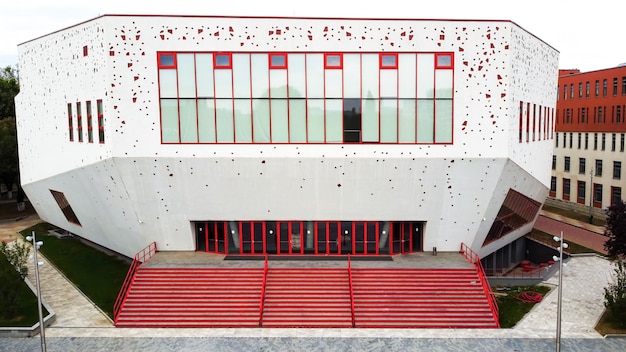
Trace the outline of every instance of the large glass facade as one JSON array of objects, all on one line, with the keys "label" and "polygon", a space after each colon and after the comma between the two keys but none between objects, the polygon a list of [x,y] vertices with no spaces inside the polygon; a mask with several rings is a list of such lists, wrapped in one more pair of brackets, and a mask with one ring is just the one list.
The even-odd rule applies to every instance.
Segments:
[{"label": "large glass facade", "polygon": [[447,53],[294,53],[159,53],[159,87],[162,143],[430,143],[453,143],[453,53]]}]

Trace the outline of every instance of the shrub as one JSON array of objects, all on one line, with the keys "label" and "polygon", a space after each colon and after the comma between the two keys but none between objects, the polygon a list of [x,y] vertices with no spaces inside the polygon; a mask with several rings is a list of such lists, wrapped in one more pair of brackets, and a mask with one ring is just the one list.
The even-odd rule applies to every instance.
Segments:
[{"label": "shrub", "polygon": [[615,261],[614,277],[614,281],[608,285],[608,287],[604,288],[604,294],[605,300],[604,305],[609,312],[614,322],[621,326],[626,326],[626,265],[621,261]]}]

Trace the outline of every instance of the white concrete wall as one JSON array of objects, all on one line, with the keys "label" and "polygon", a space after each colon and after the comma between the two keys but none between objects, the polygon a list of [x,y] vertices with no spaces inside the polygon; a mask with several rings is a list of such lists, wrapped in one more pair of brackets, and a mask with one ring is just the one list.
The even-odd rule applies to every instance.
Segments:
[{"label": "white concrete wall", "polygon": [[[424,248],[455,252],[464,241],[478,251],[510,187],[541,202],[545,198],[549,181],[552,142],[517,143],[519,99],[553,107],[558,52],[510,22],[264,19],[106,16],[20,45],[21,74],[26,77],[17,103],[24,188],[43,219],[129,256],[155,239],[161,250],[194,250],[194,241],[190,220],[407,220],[426,221]],[[373,52],[388,51],[429,52],[451,51],[455,53],[454,88],[454,145],[161,145],[156,51],[262,51]],[[107,139],[105,145],[68,142],[66,103],[104,98]],[[64,192],[83,227],[68,224],[47,189]],[[498,248],[522,234],[515,233],[480,250],[482,255]],[[73,50],[82,56],[82,42],[90,45],[89,57],[65,57],[64,53]],[[38,127],[40,119],[49,119],[54,131]]]}]

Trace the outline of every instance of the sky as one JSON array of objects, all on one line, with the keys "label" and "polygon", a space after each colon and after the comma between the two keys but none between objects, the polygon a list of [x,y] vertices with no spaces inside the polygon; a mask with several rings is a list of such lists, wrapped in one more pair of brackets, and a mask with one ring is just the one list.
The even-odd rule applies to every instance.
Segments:
[{"label": "sky", "polygon": [[17,46],[21,43],[85,21],[103,14],[174,14],[197,15],[315,17],[451,19],[511,20],[556,49],[560,52],[560,69],[578,69],[584,72],[613,67],[626,62],[626,50],[623,19],[623,1],[615,0],[524,0],[520,1],[492,0],[451,0],[443,1],[421,0],[248,0],[110,0],[99,1],[78,0],[10,0],[3,4],[0,14],[0,68],[18,65]]}]

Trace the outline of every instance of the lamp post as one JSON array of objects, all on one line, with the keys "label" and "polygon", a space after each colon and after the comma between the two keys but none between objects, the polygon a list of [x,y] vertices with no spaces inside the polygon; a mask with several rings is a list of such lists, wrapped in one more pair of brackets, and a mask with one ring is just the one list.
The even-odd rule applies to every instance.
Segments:
[{"label": "lamp post", "polygon": [[590,178],[591,176],[590,185],[590,192],[589,215],[589,223],[592,224],[593,224],[593,198],[594,194],[593,179],[593,174],[594,170],[592,167],[590,170]]},{"label": "lamp post", "polygon": [[27,236],[26,240],[32,243],[34,248],[34,265],[36,281],[36,288],[38,300],[38,307],[39,321],[41,344],[41,351],[46,352],[45,331],[43,316],[42,307],[42,302],[40,285],[39,268],[38,270],[39,265],[44,263],[38,261],[38,252],[39,248],[43,245],[43,241],[36,241],[34,230],[31,236]]},{"label": "lamp post", "polygon": [[560,237],[554,236],[553,239],[554,241],[559,242],[559,257],[553,255],[553,260],[559,262],[559,269],[558,288],[557,311],[557,317],[556,340],[556,352],[560,352],[561,342],[561,322],[562,300],[562,294],[563,272],[563,250],[568,248],[568,244],[563,242],[563,231],[560,232]]}]

